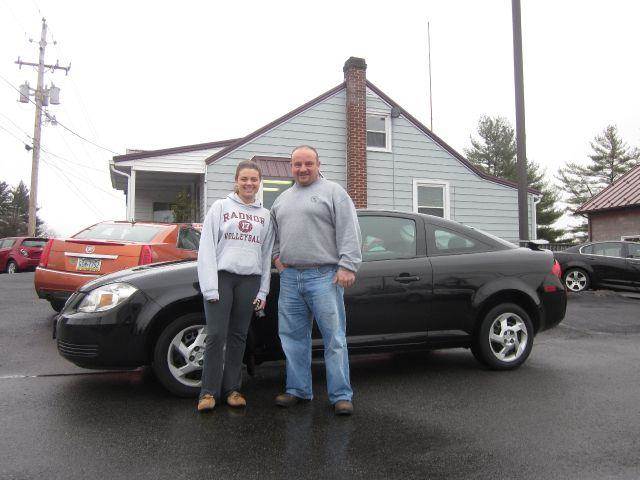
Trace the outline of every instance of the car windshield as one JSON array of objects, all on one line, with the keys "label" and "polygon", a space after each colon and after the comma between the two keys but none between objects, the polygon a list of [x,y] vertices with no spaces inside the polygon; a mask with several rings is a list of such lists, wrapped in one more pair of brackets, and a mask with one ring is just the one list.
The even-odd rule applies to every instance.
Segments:
[{"label": "car windshield", "polygon": [[124,223],[113,224],[109,223],[103,223],[87,228],[72,237],[76,239],[81,239],[102,240],[144,242],[149,242],[165,227],[159,226],[144,225]]},{"label": "car windshield", "polygon": [[43,248],[47,242],[47,240],[43,239],[26,239],[22,242],[22,246],[27,247],[34,247]]}]

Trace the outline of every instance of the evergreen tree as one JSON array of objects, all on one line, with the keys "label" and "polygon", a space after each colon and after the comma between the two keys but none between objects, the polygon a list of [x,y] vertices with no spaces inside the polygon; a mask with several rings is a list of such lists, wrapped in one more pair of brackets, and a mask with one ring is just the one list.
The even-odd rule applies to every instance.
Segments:
[{"label": "evergreen tree", "polygon": [[4,232],[6,228],[7,222],[7,217],[9,210],[9,206],[11,199],[11,194],[9,185],[5,181],[0,181],[0,237],[5,237]]},{"label": "evergreen tree", "polygon": [[[4,237],[11,236],[26,236],[28,232],[29,202],[29,190],[21,180],[19,185],[9,191],[9,195],[10,199],[1,218],[0,225],[0,236]],[[42,220],[36,216],[36,235],[39,235],[42,227]]]},{"label": "evergreen tree", "polygon": [[[478,123],[478,131],[479,139],[471,138],[472,148],[465,150],[465,154],[470,161],[487,173],[495,176],[517,182],[517,163],[516,156],[517,150],[514,129],[505,118],[482,116]],[[559,198],[559,193],[552,185],[544,180],[545,173],[535,161],[527,160],[527,173],[528,185],[542,192],[542,198],[536,207],[537,233],[538,238],[554,242],[564,234],[563,230],[551,226],[562,216],[563,212],[554,208]]]},{"label": "evergreen tree", "polygon": [[[566,200],[571,212],[575,213],[578,208],[603,189],[615,182],[617,179],[636,165],[640,156],[638,149],[632,149],[620,138],[616,125],[608,125],[590,144],[593,151],[589,156],[590,162],[585,165],[581,165],[574,162],[567,163],[565,167],[559,169],[557,178],[561,183],[567,195]],[[586,237],[587,224],[585,220],[581,224],[571,229],[572,233],[581,239]]]}]

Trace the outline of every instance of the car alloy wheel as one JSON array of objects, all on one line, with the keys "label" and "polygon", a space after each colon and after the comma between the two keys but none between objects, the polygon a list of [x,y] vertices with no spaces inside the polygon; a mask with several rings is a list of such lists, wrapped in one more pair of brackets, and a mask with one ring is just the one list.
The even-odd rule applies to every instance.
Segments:
[{"label": "car alloy wheel", "polygon": [[184,385],[191,387],[200,387],[202,368],[204,361],[204,351],[206,339],[205,327],[202,325],[194,325],[185,328],[176,334],[171,342],[167,351],[167,364],[171,373],[176,380]]},{"label": "car alloy wheel", "polygon": [[16,263],[13,261],[9,261],[7,265],[6,270],[8,274],[13,274],[18,272],[18,268]]},{"label": "car alloy wheel", "polygon": [[564,279],[564,282],[567,289],[574,292],[579,292],[584,290],[588,287],[589,283],[589,279],[587,273],[580,269],[571,269],[566,272]]},{"label": "car alloy wheel", "polygon": [[477,360],[493,369],[506,370],[515,368],[523,364],[528,357],[532,349],[534,332],[533,325],[527,312],[521,306],[511,303],[504,303],[494,307],[486,313],[476,333],[471,350]]},{"label": "car alloy wheel", "polygon": [[488,342],[491,350],[497,359],[504,362],[513,362],[518,360],[526,349],[529,336],[527,332],[527,328],[521,317],[514,313],[508,312],[500,315],[494,320],[489,330],[489,335]]},{"label": "car alloy wheel", "polygon": [[153,370],[161,384],[168,390],[177,396],[190,397],[197,396],[200,390],[202,370],[204,359],[204,348],[206,340],[204,313],[194,312],[177,317],[166,326],[158,338],[154,347]]}]

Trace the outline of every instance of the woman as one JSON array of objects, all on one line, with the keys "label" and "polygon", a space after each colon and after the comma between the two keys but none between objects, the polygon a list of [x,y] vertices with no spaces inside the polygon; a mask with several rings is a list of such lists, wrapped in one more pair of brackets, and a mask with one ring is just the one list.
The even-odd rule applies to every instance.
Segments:
[{"label": "woman", "polygon": [[212,205],[206,216],[202,231],[198,255],[198,275],[203,298],[208,333],[206,343],[200,396],[197,408],[199,412],[211,411],[223,397],[230,407],[246,407],[246,400],[239,391],[242,372],[241,365],[244,353],[247,333],[254,309],[264,309],[270,284],[271,255],[274,238],[269,213],[255,197],[260,187],[261,171],[254,161],[241,161],[237,167],[235,177],[235,191]]}]

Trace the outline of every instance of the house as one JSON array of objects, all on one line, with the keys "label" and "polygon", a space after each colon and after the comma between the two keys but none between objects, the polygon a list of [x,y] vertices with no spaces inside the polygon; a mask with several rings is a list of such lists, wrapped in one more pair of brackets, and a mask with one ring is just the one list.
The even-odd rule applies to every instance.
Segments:
[{"label": "house", "polygon": [[[151,151],[138,151],[113,157],[111,164],[112,186],[127,193],[128,218],[138,220],[171,220],[171,202],[179,191],[186,190],[198,201],[193,210],[193,219],[199,222],[212,203],[232,190],[236,165],[242,160],[253,159],[263,168],[263,184],[259,195],[268,209],[278,194],[292,184],[288,165],[292,149],[302,144],[313,145],[319,152],[324,177],[343,185],[359,208],[386,209],[421,212],[448,218],[483,230],[511,241],[518,240],[518,217],[517,184],[486,174],[473,165],[367,79],[365,60],[351,56],[343,66],[344,82],[274,121],[241,138]],[[536,238],[535,204],[540,195],[540,191],[529,189],[528,200],[530,238]]]},{"label": "house", "polygon": [[623,240],[640,241],[640,163],[609,186],[597,194],[579,208],[576,213],[587,216],[588,220],[589,241]]}]

